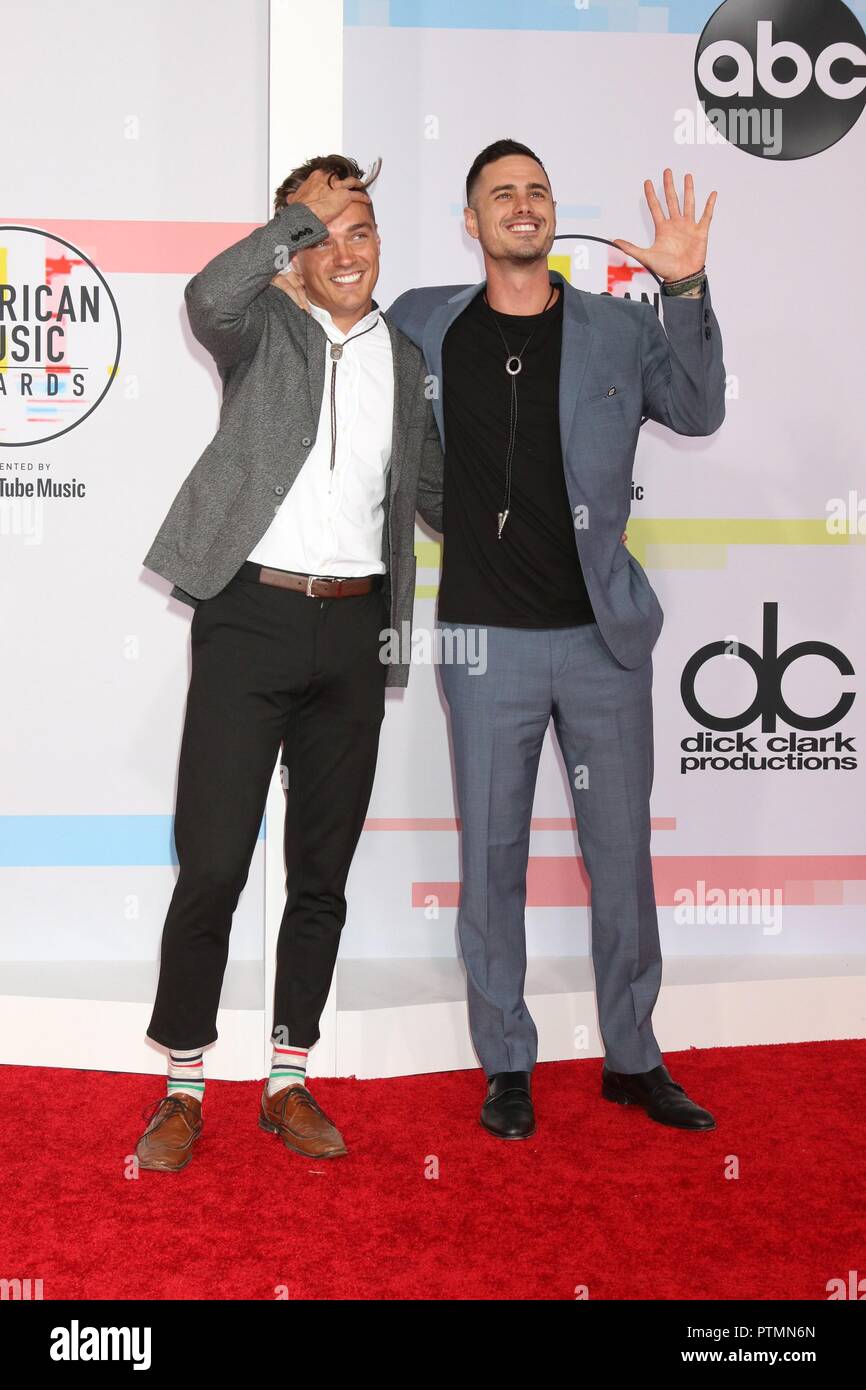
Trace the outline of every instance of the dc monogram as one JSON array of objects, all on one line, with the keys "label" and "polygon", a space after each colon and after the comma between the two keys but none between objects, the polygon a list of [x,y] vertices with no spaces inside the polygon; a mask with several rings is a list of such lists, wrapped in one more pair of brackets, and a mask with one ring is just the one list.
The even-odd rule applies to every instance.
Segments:
[{"label": "dc monogram", "polygon": [[781,694],[782,677],[794,661],[806,656],[817,656],[831,662],[843,676],[854,675],[854,668],[845,654],[828,643],[816,640],[797,643],[780,653],[778,649],[778,603],[763,604],[763,648],[761,654],[745,644],[738,644],[736,655],[750,666],[755,674],[757,686],[754,700],[742,713],[730,716],[718,716],[703,708],[695,696],[696,675],[706,662],[729,652],[729,645],[723,641],[715,641],[699,649],[687,662],[681,677],[681,695],[685,708],[694,720],[706,728],[725,731],[745,728],[760,715],[762,732],[775,732],[777,717],[794,729],[820,730],[837,723],[849,712],[856,695],[849,691],[842,694],[833,708],[822,715],[802,715],[791,709]]},{"label": "dc monogram", "polygon": [[712,15],[699,39],[695,57],[695,82],[706,116],[729,142],[753,155],[791,160],[816,155],[841,140],[857,122],[866,104],[866,36],[855,14],[840,0],[727,0]]}]

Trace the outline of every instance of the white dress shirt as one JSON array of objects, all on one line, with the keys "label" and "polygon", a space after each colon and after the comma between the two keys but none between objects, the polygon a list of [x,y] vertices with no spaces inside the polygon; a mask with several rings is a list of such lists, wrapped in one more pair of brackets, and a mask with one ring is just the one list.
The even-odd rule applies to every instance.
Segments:
[{"label": "white dress shirt", "polygon": [[331,422],[330,401],[332,364],[329,343],[324,342],[325,380],[315,443],[266,532],[248,558],[266,566],[323,576],[356,576],[386,572],[382,559],[383,503],[391,457],[394,386],[392,351],[389,331],[376,308],[344,334],[336,326],[328,312],[311,303],[310,310],[332,342],[347,344],[336,366],[336,450],[333,475],[331,471]]}]

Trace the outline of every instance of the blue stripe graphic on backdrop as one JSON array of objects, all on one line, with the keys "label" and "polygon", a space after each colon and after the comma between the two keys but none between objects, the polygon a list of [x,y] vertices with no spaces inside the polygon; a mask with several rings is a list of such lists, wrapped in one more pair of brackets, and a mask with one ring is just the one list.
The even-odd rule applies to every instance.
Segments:
[{"label": "blue stripe graphic on backdrop", "polygon": [[592,0],[587,9],[577,9],[573,0],[345,0],[344,25],[424,28],[573,31],[578,32],[659,32],[700,34],[710,17],[719,6],[720,0]]},{"label": "blue stripe graphic on backdrop", "polygon": [[[0,816],[0,867],[152,866],[177,865],[173,836],[173,815],[24,815],[20,816]],[[257,838],[263,839],[265,824],[264,817]]]}]

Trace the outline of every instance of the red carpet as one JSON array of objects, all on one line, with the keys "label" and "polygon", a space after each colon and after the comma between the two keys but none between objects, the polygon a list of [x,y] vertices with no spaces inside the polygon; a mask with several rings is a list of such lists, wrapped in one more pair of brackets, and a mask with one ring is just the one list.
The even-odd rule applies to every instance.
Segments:
[{"label": "red carpet", "polygon": [[[142,1108],[163,1092],[159,1078],[0,1066],[3,1112],[0,1277],[42,1278],[45,1298],[274,1299],[276,1286],[287,1285],[291,1297],[315,1299],[574,1299],[576,1286],[587,1285],[591,1299],[826,1299],[826,1281],[864,1268],[866,1213],[862,1104],[866,1074],[866,1040],[667,1053],[672,1075],[716,1115],[718,1128],[710,1134],[680,1133],[599,1098],[599,1060],[541,1065],[533,1078],[539,1128],[532,1140],[508,1144],[489,1137],[476,1121],[483,1089],[480,1071],[378,1081],[316,1080],[310,1086],[345,1134],[350,1156],[318,1165],[292,1154],[255,1124],[261,1083],[208,1082],[204,1132],[189,1166],[178,1175],[143,1172],[137,1181],[124,1178],[124,1158],[135,1148]],[[732,1154],[739,1162],[739,1180],[724,1177]],[[439,1161],[439,1179],[424,1178],[432,1157]]]}]

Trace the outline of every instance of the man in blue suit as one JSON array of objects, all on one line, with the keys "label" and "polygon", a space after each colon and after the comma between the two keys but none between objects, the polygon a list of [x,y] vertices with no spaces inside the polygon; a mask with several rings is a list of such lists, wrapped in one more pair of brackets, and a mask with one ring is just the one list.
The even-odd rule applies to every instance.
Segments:
[{"label": "man in blue suit", "polygon": [[434,409],[445,453],[443,508],[431,504],[421,515],[445,535],[437,623],[453,635],[439,650],[461,651],[461,629],[482,629],[486,635],[486,669],[444,658],[439,669],[451,720],[462,839],[462,890],[458,919],[473,1041],[489,1083],[480,1121],[500,1139],[526,1139],[536,1128],[530,1087],[538,1036],[523,995],[526,969],[525,906],[531,815],[539,757],[551,717],[569,776],[580,845],[592,887],[592,950],[600,1028],[605,1050],[601,1094],[614,1102],[642,1105],[654,1120],[686,1130],[709,1130],[716,1122],[671,1079],[652,1030],[652,1013],[661,984],[661,959],[650,850],[650,795],[653,773],[652,654],[664,617],[646,574],[621,541],[630,509],[632,471],[642,418],[648,417],[683,435],[708,436],[720,427],[726,410],[721,338],[706,278],[706,246],[716,193],[696,221],[692,176],[686,174],[681,210],[671,170],[664,170],[665,215],[650,180],[644,186],[656,233],[651,248],[614,243],[663,280],[664,329],[652,305],[579,291],[547,267],[555,230],[555,205],[545,168],[530,148],[503,139],[479,153],[467,177],[465,227],[482,248],[486,277],[480,284],[411,290],[397,299],[387,315],[424,353],[434,386]]}]

